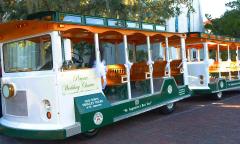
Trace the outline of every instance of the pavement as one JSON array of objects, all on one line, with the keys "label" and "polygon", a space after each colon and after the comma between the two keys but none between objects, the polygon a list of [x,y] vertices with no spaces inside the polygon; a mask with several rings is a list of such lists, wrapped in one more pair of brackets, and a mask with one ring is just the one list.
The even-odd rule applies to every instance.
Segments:
[{"label": "pavement", "polygon": [[193,97],[177,103],[176,111],[169,115],[161,115],[157,109],[110,125],[101,129],[100,133],[95,137],[89,139],[80,135],[69,138],[65,140],[57,141],[46,141],[34,140],[18,139],[4,136],[0,136],[0,144],[50,144],[122,144],[196,144],[236,144],[240,143],[240,91],[233,91],[229,92],[225,92],[222,100],[218,101],[210,100],[209,97]]}]

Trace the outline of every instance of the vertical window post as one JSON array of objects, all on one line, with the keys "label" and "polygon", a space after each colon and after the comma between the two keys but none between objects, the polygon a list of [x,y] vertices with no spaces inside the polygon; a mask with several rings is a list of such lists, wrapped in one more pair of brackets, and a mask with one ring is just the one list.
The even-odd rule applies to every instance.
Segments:
[{"label": "vertical window post", "polygon": [[52,40],[52,46],[53,62],[53,68],[56,69],[61,69],[62,67],[63,61],[64,61],[62,57],[61,59],[62,55],[63,55],[61,50],[57,50],[56,48],[60,48],[62,44],[61,41],[61,37],[60,37],[58,32],[54,32],[51,34]]},{"label": "vertical window post", "polygon": [[186,49],[185,38],[183,37],[181,37],[181,50],[182,62],[184,73],[183,72],[184,78],[184,84],[187,85],[189,84],[188,77],[188,73],[187,62],[186,53]]},{"label": "vertical window post", "polygon": [[[98,33],[96,33],[94,34],[95,50],[96,62],[95,64],[98,70],[98,67],[104,68],[105,69],[105,67],[101,61],[101,57],[99,47],[99,37]],[[100,79],[100,85],[103,89],[105,87],[107,83],[106,76],[106,70],[102,70],[101,70],[97,72],[97,75],[101,78],[102,78],[104,82],[103,87],[102,84],[101,82],[102,82]]]},{"label": "vertical window post", "polygon": [[[217,44],[217,60],[220,65],[219,61],[220,63],[220,46],[221,45]],[[219,78],[221,78],[221,71],[219,69]]]},{"label": "vertical window post", "polygon": [[[228,53],[228,60],[227,60],[230,65],[231,59],[230,50],[230,46],[228,45],[227,49]],[[229,68],[229,79],[231,80],[232,79],[231,74],[231,68]]]},{"label": "vertical window post", "polygon": [[165,37],[165,43],[166,57],[165,55],[167,63],[166,69],[167,67],[168,77],[172,76],[171,75],[170,64],[169,51],[168,37]]},{"label": "vertical window post", "polygon": [[152,59],[151,50],[150,38],[151,37],[147,36],[147,43],[148,57],[148,62],[150,73],[150,80],[151,94],[155,93],[154,92],[153,79],[153,63]]},{"label": "vertical window post", "polygon": [[190,63],[191,59],[191,49],[189,47],[187,50],[188,55],[187,53],[187,59]]},{"label": "vertical window post", "polygon": [[[3,56],[3,47],[2,49],[3,45],[4,44],[0,43],[0,64],[2,72],[2,76],[4,72],[5,74],[4,69]],[[59,63],[62,64],[62,63],[63,62]],[[2,51],[1,52],[1,50],[2,50]],[[6,57],[6,56],[5,55],[5,57]],[[1,98],[0,97],[0,99],[1,99]]]},{"label": "vertical window post", "polygon": [[97,64],[101,62],[100,58],[101,60],[100,56],[99,43],[99,38],[98,33],[96,33],[94,34],[95,48],[96,61],[96,65]]},{"label": "vertical window post", "polygon": [[236,53],[236,58],[237,66],[238,74],[238,78],[240,78],[239,64],[239,46],[237,46]]},{"label": "vertical window post", "polygon": [[198,62],[200,62],[201,61],[200,56],[200,49],[197,49],[197,54]]},{"label": "vertical window post", "polygon": [[204,62],[206,66],[205,69],[206,83],[208,84],[210,80],[209,69],[209,55],[208,48],[208,44],[206,41],[204,44],[203,42],[204,52]]},{"label": "vertical window post", "polygon": [[132,99],[131,94],[131,88],[130,79],[130,75],[131,63],[129,62],[128,51],[128,46],[127,37],[125,34],[123,38],[124,38],[123,42],[124,40],[124,46],[125,60],[125,65],[127,73],[127,82],[128,80],[127,84],[128,90],[127,88],[128,92],[128,99]]},{"label": "vertical window post", "polygon": [[[166,51],[166,44],[165,47],[162,47],[163,51],[163,60],[166,61],[167,61],[166,54],[167,56]],[[161,44],[161,46],[162,46],[162,45]]]}]

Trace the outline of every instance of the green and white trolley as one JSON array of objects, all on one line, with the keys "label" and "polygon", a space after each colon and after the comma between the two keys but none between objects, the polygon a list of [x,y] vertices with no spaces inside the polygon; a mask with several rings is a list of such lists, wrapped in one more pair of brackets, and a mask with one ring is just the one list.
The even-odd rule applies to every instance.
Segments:
[{"label": "green and white trolley", "polygon": [[85,16],[64,13],[52,12],[43,12],[29,16],[28,20],[16,21],[0,24],[0,41],[2,69],[2,100],[3,116],[0,120],[0,132],[6,135],[17,137],[37,139],[62,139],[82,133],[90,135],[94,135],[99,128],[113,123],[154,109],[159,108],[164,112],[169,113],[173,111],[176,102],[191,96],[191,92],[188,87],[188,71],[185,46],[186,34],[165,32],[165,26],[124,20]]},{"label": "green and white trolley", "polygon": [[221,36],[207,34],[205,33],[198,33],[189,33],[186,40],[187,50],[187,54],[188,62],[187,62],[189,82],[189,87],[194,94],[199,95],[203,95],[210,94],[213,98],[218,100],[222,98],[222,92],[226,91],[240,88],[240,80],[239,53],[240,41],[239,39]]}]

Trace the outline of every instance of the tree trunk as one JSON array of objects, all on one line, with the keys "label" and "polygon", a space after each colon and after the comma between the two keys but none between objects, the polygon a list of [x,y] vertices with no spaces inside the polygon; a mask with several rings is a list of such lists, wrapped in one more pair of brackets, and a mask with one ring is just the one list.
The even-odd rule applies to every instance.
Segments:
[{"label": "tree trunk", "polygon": [[109,0],[105,0],[107,12],[107,16],[109,16],[110,18],[111,14],[111,10],[109,4]]},{"label": "tree trunk", "polygon": [[0,11],[1,9],[0,14],[0,22],[3,22],[3,18],[5,11],[5,4],[3,0],[0,0],[0,8],[1,6]]},{"label": "tree trunk", "polygon": [[32,0],[26,0],[27,8],[27,13],[30,14],[33,12],[33,4]]}]

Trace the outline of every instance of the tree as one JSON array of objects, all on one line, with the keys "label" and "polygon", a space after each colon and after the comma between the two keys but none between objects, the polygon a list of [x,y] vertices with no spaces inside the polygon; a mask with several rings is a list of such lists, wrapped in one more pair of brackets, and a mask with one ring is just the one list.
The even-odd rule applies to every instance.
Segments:
[{"label": "tree", "polygon": [[180,14],[183,6],[187,6],[189,9],[189,11],[193,11],[192,4],[191,6],[191,1],[187,0],[0,0],[0,22],[15,19],[23,19],[28,14],[37,12],[42,11],[58,11],[75,13],[79,13],[83,15],[101,16],[108,17],[124,19],[140,21],[144,21],[158,23],[162,22],[163,19],[166,19],[176,15]]},{"label": "tree", "polygon": [[[233,9],[230,10],[225,12],[223,16],[219,18],[213,19],[212,19],[211,15],[206,15],[206,18],[211,22],[207,24],[206,23],[205,28],[206,30],[210,31],[210,33],[217,35],[221,35],[233,37],[240,38],[240,0],[236,0],[227,4],[225,5]],[[233,50],[230,51],[231,55],[231,58],[234,62],[236,57],[236,52]],[[221,54],[223,59],[226,60],[228,56],[228,55],[227,51],[222,51]],[[214,55],[214,51],[212,54]]]},{"label": "tree", "polygon": [[233,1],[226,4],[226,6],[231,7],[229,8],[240,10],[240,0],[235,0],[237,1]]},{"label": "tree", "polygon": [[205,28],[210,31],[211,31],[212,34],[220,35],[224,35],[233,37],[237,37],[240,38],[240,0],[238,0],[225,4],[229,7],[233,9],[230,10],[225,12],[223,16],[219,18],[213,19],[210,18],[212,17],[208,15],[208,17],[207,17],[210,22],[210,23],[205,25]]}]

